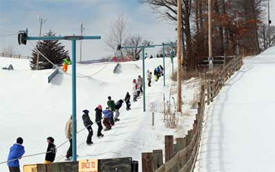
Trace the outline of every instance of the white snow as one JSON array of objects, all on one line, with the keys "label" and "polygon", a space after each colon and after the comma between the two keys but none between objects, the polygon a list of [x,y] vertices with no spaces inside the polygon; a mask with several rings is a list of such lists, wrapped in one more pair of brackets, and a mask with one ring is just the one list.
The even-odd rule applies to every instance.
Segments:
[{"label": "white snow", "polygon": [[213,104],[208,107],[206,122],[201,146],[200,155],[198,159],[196,171],[203,172],[212,172],[216,171],[223,172],[274,172],[275,168],[274,159],[275,155],[275,151],[274,147],[275,143],[274,133],[275,129],[275,117],[274,113],[275,101],[274,80],[275,70],[275,47],[272,47],[258,56],[250,58],[244,59],[244,64],[240,71],[236,72],[230,80],[229,80],[216,98]]},{"label": "white snow", "polygon": [[[13,64],[15,71],[8,71],[0,69],[0,132],[0,163],[6,160],[10,146],[14,143],[16,138],[19,136],[23,137],[26,155],[43,152],[45,152],[47,147],[46,138],[50,136],[54,137],[57,146],[66,141],[64,129],[67,121],[71,113],[71,76],[70,71],[66,74],[58,74],[51,84],[47,84],[47,77],[52,70],[34,71],[29,70],[29,61],[25,60],[6,58],[0,58],[0,67],[8,66],[9,64]],[[151,88],[146,87],[147,113],[142,113],[142,97],[135,103],[132,102],[132,110],[127,112],[124,104],[121,110],[121,121],[116,123],[112,130],[104,133],[104,138],[99,139],[95,136],[97,129],[96,123],[93,126],[94,134],[93,138],[94,144],[88,147],[85,142],[87,134],[86,129],[79,133],[77,137],[78,143],[77,147],[78,151],[78,159],[95,158],[101,159],[106,158],[131,157],[135,160],[138,160],[141,166],[140,158],[142,152],[150,151],[164,148],[164,135],[171,134],[182,137],[193,124],[195,111],[191,109],[191,104],[197,88],[199,84],[198,80],[194,79],[184,83],[183,92],[184,95],[183,100],[184,104],[183,108],[187,115],[177,117],[178,129],[167,129],[163,121],[163,94],[165,94],[166,100],[170,97],[175,96],[175,83],[170,80],[171,70],[170,58],[166,58],[166,62],[167,72],[166,76],[167,80],[165,89],[163,86],[163,81],[162,77],[158,82],[153,81]],[[142,73],[142,61],[122,63],[122,72],[118,74],[112,74],[116,63],[102,63],[85,65],[83,64],[77,64],[77,119],[78,130],[84,129],[81,117],[82,115],[82,110],[87,109],[90,111],[90,117],[94,122],[94,109],[99,104],[106,108],[107,96],[111,95],[114,100],[123,99],[128,90],[132,95],[132,80]],[[37,156],[29,157],[20,160],[21,167],[24,164],[43,163],[45,154]],[[146,59],[146,69],[153,70],[157,65],[162,64],[162,59]],[[67,143],[58,149],[56,161],[63,161],[69,145]],[[151,108],[152,102],[157,106],[155,116],[155,126],[151,127]],[[5,163],[0,165],[0,172],[8,171]],[[171,107],[174,108],[171,99]]]}]

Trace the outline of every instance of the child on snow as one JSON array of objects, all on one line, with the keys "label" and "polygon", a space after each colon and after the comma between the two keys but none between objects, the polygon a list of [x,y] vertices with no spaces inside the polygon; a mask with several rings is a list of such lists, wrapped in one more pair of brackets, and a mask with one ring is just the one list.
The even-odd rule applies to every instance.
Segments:
[{"label": "child on snow", "polygon": [[123,103],[123,100],[120,99],[120,100],[116,102],[115,107],[115,118],[114,119],[115,121],[119,121],[119,118],[118,118],[120,114],[119,110],[121,107]]},{"label": "child on snow", "polygon": [[135,78],[133,81],[133,100],[134,102],[137,101],[137,97],[139,96],[138,86]]},{"label": "child on snow", "polygon": [[70,159],[72,156],[72,115],[68,121],[67,121],[65,129],[66,138],[69,140],[70,146],[67,152],[66,157],[68,159]]},{"label": "child on snow", "polygon": [[56,154],[56,145],[54,143],[54,138],[50,137],[47,138],[48,145],[46,153],[46,155],[45,159],[44,164],[52,164],[50,163],[54,162]]},{"label": "child on snow", "polygon": [[152,74],[153,73],[148,70],[147,73],[148,87],[151,87]]},{"label": "child on snow", "polygon": [[127,111],[131,109],[130,107],[131,105],[130,100],[131,96],[130,96],[129,92],[127,92],[124,100],[126,104],[126,109]]},{"label": "child on snow", "polygon": [[113,112],[110,110],[109,109],[107,106],[106,108],[103,112],[104,117],[103,122],[104,126],[106,127],[105,130],[110,130],[112,128],[112,124],[111,121],[113,118]]},{"label": "child on snow", "polygon": [[142,94],[143,90],[143,79],[139,74],[138,78],[137,83],[139,89]]},{"label": "child on snow", "polygon": [[9,169],[9,171],[12,172],[20,172],[20,168],[19,159],[21,159],[21,158],[25,152],[24,147],[23,145],[22,147],[23,141],[24,140],[20,137],[18,137],[15,144],[10,148],[10,151],[8,157],[8,164],[7,162]]},{"label": "child on snow", "polygon": [[90,118],[89,115],[89,111],[87,110],[83,110],[84,115],[83,113],[82,117],[85,128],[88,130],[88,134],[86,142],[88,145],[93,144],[92,139],[93,134],[93,130],[92,127],[93,123]]},{"label": "child on snow", "polygon": [[97,137],[102,137],[104,136],[101,132],[103,128],[102,125],[101,121],[102,119],[102,106],[100,105],[99,104],[95,110],[95,120],[98,126]]}]

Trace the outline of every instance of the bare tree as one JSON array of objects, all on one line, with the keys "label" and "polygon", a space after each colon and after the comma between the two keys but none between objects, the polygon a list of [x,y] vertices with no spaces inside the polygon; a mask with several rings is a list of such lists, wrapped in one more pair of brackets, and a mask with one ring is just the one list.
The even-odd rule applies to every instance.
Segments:
[{"label": "bare tree", "polygon": [[127,38],[127,23],[125,18],[122,14],[121,16],[118,16],[118,17],[115,21],[111,23],[110,27],[110,31],[109,32],[106,40],[105,41],[106,45],[112,50],[114,51],[114,53],[116,52],[118,44],[119,45],[123,45],[125,42]]},{"label": "bare tree", "polygon": [[136,48],[131,49],[127,49],[126,51],[127,55],[133,56],[132,57],[133,60],[139,59],[139,55],[141,51],[141,49],[137,47],[140,46],[142,43],[142,37],[139,35],[134,35],[129,37],[128,38],[125,43],[125,45],[134,47]]},{"label": "bare tree", "polygon": [[2,49],[2,55],[5,57],[13,57],[15,55],[14,50],[15,49],[11,46],[9,46],[7,47]]}]

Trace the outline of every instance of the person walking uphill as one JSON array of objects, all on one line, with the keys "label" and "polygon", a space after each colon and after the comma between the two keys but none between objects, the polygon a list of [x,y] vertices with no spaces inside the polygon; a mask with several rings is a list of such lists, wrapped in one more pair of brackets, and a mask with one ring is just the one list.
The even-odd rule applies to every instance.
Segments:
[{"label": "person walking uphill", "polygon": [[139,75],[137,80],[137,84],[139,89],[142,94],[143,90],[143,78]]},{"label": "person walking uphill", "polygon": [[95,110],[95,120],[98,126],[97,137],[102,137],[104,136],[101,132],[103,128],[102,125],[101,121],[102,119],[102,106],[100,105],[99,104]]},{"label": "person walking uphill", "polygon": [[90,118],[89,115],[89,111],[87,110],[83,110],[84,115],[83,113],[82,117],[85,128],[88,130],[88,134],[87,138],[86,143],[89,145],[93,144],[92,140],[93,132],[92,127],[93,123]]},{"label": "person walking uphill", "polygon": [[111,120],[113,120],[113,113],[110,109],[109,111],[109,107],[105,107],[107,108],[103,111],[104,117],[103,123],[106,128],[105,127],[105,131],[108,130],[110,130],[112,128],[112,124]]},{"label": "person walking uphill", "polygon": [[66,157],[68,159],[70,159],[72,156],[72,115],[68,121],[67,121],[65,129],[65,134],[67,139],[69,140],[70,146],[67,152]]},{"label": "person walking uphill", "polygon": [[10,151],[8,157],[8,161],[7,166],[8,164],[9,170],[11,172],[20,172],[20,167],[19,160],[24,154],[25,153],[24,146],[22,146],[23,142],[23,139],[20,137],[18,137],[15,144],[10,148]]},{"label": "person walking uphill", "polygon": [[130,100],[131,96],[130,96],[129,92],[127,92],[124,100],[126,104],[126,109],[127,111],[131,109],[130,107],[131,105]]},{"label": "person walking uphill", "polygon": [[121,98],[117,103],[116,101],[115,108],[115,115],[114,119],[115,121],[119,121],[121,119],[118,118],[120,114],[119,110],[121,107],[123,103],[123,101]]},{"label": "person walking uphill", "polygon": [[54,138],[50,137],[47,138],[48,145],[46,153],[46,155],[45,159],[44,164],[52,164],[50,163],[54,162],[56,154],[56,145],[54,143]]},{"label": "person walking uphill", "polygon": [[153,73],[148,70],[147,73],[148,87],[151,87],[152,74]]},{"label": "person walking uphill", "polygon": [[111,98],[111,96],[108,96],[107,106],[109,107],[112,112],[116,111],[115,110],[115,103]]}]

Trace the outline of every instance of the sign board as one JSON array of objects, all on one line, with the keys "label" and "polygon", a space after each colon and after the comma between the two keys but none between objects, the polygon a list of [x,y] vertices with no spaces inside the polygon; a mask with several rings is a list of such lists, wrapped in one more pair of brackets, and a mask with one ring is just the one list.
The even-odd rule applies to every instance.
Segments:
[{"label": "sign board", "polygon": [[24,165],[23,170],[25,172],[37,172],[37,165]]},{"label": "sign board", "polygon": [[79,160],[79,168],[78,172],[98,172],[98,160],[96,159],[92,159],[90,160]]}]

